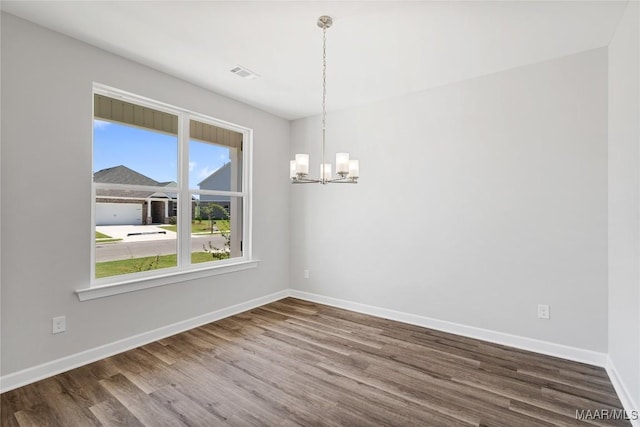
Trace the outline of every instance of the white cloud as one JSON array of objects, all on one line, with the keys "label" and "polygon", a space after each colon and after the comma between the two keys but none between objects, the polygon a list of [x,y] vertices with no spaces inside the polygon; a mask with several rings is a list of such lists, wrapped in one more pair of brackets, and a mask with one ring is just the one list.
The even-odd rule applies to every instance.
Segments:
[{"label": "white cloud", "polygon": [[197,174],[199,180],[200,179],[201,180],[207,177],[213,173],[215,171],[206,166],[205,167],[199,170]]},{"label": "white cloud", "polygon": [[106,128],[112,124],[113,123],[97,119],[94,119],[93,123],[94,129],[95,130],[102,130]]},{"label": "white cloud", "polygon": [[195,169],[197,165],[197,163],[195,162],[189,162],[189,172],[193,172]]},{"label": "white cloud", "polygon": [[[199,168],[195,166],[192,172],[191,167],[190,163],[190,170],[192,179],[195,179],[201,181],[208,177],[213,173],[219,169],[226,163],[222,162],[211,165],[206,165]],[[227,160],[228,162],[228,157]]]}]

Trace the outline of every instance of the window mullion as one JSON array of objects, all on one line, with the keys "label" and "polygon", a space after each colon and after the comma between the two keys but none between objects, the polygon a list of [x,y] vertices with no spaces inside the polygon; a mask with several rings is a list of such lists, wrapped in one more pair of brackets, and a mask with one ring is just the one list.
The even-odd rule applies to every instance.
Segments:
[{"label": "window mullion", "polygon": [[245,192],[228,191],[216,190],[208,190],[194,189],[190,189],[191,193],[202,195],[217,195],[224,196],[243,197],[245,196]]},{"label": "window mullion", "polygon": [[96,207],[95,203],[96,199],[96,192],[95,183],[92,182],[91,191],[91,198],[92,202],[91,207],[91,236],[92,236],[90,248],[91,264],[90,275],[92,282],[96,275],[95,276],[96,269],[95,263],[96,255],[96,233],[95,235],[96,227]]},{"label": "window mullion", "polygon": [[243,208],[243,224],[242,228],[243,256],[249,259],[252,257],[252,194],[253,176],[252,178],[253,164],[252,145],[253,135],[251,130],[245,130],[243,133],[242,155],[243,159],[242,176],[242,188],[244,193],[242,198]]},{"label": "window mullion", "polygon": [[189,192],[189,142],[190,138],[189,115],[184,113],[179,115],[179,151],[178,155],[179,161],[179,166],[178,170],[179,176],[179,205],[178,220],[179,224],[178,231],[178,266],[189,266],[191,262],[191,196]]}]

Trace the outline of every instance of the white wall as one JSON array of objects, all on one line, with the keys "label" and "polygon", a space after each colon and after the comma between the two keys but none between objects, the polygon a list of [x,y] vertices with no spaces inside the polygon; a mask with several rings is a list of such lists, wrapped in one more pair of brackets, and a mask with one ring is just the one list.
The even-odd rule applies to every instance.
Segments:
[{"label": "white wall", "polygon": [[[294,289],[379,307],[601,352],[607,349],[607,50],[603,48],[330,114],[327,119],[328,153],[347,151],[360,160],[362,182],[357,185],[296,186],[292,189],[291,284]],[[292,152],[310,152],[313,172],[319,167],[320,117],[295,120],[291,129]],[[551,321],[537,319],[538,303],[551,305]],[[310,268],[310,279],[303,279],[303,268]]]},{"label": "white wall", "polygon": [[[288,288],[288,229],[289,185],[287,181],[286,171],[289,147],[289,122],[276,117],[3,13],[2,18],[2,252],[2,376],[49,361]],[[254,132],[254,254],[261,262],[257,269],[223,275],[80,303],[73,290],[87,287],[90,279],[90,261],[91,227],[90,223],[91,185],[92,81],[105,84],[252,128]],[[51,335],[52,316],[67,315],[67,333]]]},{"label": "white wall", "polygon": [[636,409],[640,407],[640,212],[640,135],[639,122],[640,118],[639,53],[640,48],[639,17],[639,2],[630,2],[609,47],[609,143],[608,147],[609,161],[608,185],[609,193],[609,242],[609,355]]}]

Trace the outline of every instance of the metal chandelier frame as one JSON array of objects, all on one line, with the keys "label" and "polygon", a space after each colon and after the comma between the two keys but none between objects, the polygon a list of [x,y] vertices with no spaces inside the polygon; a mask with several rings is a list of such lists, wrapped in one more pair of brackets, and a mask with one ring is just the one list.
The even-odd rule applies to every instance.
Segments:
[{"label": "metal chandelier frame", "polygon": [[336,169],[337,177],[331,177],[331,163],[325,163],[326,137],[326,62],[326,30],[332,26],[334,20],[329,16],[324,15],[318,18],[317,24],[323,31],[323,83],[322,106],[322,162],[320,166],[320,179],[309,178],[309,154],[296,154],[295,159],[290,161],[290,180],[294,184],[318,183],[323,184],[336,183],[357,184],[359,176],[359,160],[349,159],[349,153],[336,153]]}]

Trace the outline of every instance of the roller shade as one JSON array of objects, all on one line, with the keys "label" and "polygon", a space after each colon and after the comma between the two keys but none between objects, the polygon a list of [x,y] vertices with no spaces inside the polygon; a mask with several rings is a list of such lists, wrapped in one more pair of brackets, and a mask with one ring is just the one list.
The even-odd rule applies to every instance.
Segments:
[{"label": "roller shade", "polygon": [[122,100],[112,98],[98,94],[94,94],[94,117],[110,121],[123,123],[135,126],[154,130],[174,135],[177,135],[178,129],[178,116],[130,103]]},{"label": "roller shade", "polygon": [[[178,134],[178,116],[146,107],[98,94],[94,94],[94,117],[99,119],[126,124],[158,131],[174,135]],[[242,145],[242,134],[233,131],[197,121],[190,120],[190,138],[232,148],[241,149]]]},{"label": "roller shade", "polygon": [[214,143],[215,144],[234,148],[241,149],[242,139],[242,134],[240,133],[218,127],[208,124],[192,120],[190,122],[190,137],[201,141]]}]

